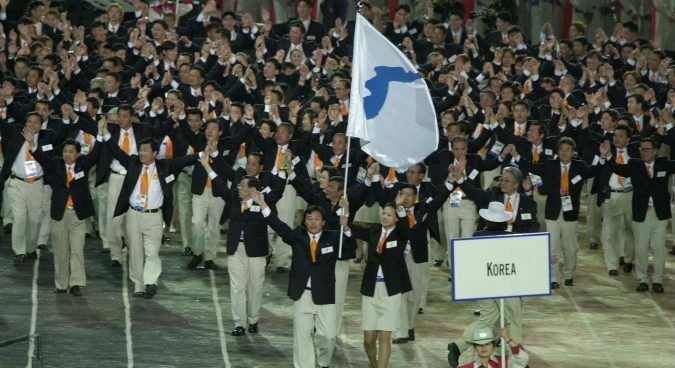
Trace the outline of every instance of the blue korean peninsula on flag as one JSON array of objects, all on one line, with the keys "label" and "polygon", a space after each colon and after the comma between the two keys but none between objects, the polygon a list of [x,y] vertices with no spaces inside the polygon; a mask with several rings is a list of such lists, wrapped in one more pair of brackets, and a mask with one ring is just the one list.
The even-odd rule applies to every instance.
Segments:
[{"label": "blue korean peninsula on flag", "polygon": [[355,34],[349,121],[347,131],[348,136],[361,138],[362,149],[380,163],[398,169],[404,169],[423,160],[436,149],[438,142],[438,132],[434,108],[428,88],[422,77],[407,57],[394,45],[379,32],[362,16],[357,14]]}]

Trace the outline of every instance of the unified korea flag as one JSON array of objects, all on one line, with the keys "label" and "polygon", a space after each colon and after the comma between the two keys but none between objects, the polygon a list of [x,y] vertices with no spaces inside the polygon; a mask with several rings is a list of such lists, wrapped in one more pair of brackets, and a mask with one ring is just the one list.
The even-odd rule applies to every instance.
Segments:
[{"label": "unified korea flag", "polygon": [[409,59],[393,44],[370,24],[363,16],[357,14],[356,20],[349,116],[347,132],[348,136],[361,138],[362,149],[380,163],[398,169],[405,169],[420,162],[436,149],[438,144],[438,131],[433,103],[426,83]]}]

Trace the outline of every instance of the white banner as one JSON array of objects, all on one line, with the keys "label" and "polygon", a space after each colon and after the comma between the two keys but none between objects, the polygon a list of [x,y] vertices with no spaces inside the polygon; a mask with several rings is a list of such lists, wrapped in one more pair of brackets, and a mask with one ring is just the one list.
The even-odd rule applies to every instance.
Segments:
[{"label": "white banner", "polygon": [[550,282],[550,233],[536,233],[534,234],[525,234],[483,237],[452,239],[452,264],[453,301],[551,295]]}]

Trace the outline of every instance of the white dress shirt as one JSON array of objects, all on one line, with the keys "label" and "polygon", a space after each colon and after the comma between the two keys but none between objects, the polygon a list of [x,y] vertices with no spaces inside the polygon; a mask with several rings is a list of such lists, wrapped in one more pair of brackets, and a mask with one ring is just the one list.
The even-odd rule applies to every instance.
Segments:
[{"label": "white dress shirt", "polygon": [[147,198],[147,210],[152,210],[160,208],[163,204],[163,200],[164,196],[161,187],[157,171],[155,161],[149,165],[143,165],[135,186],[133,191],[129,200],[130,205],[137,208],[136,198],[140,194],[141,188],[141,180],[146,169],[147,168],[149,183]]}]

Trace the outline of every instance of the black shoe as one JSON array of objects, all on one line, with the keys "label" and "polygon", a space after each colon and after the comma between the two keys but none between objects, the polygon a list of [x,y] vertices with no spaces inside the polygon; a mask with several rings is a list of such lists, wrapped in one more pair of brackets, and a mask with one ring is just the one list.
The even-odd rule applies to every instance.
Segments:
[{"label": "black shoe", "polygon": [[408,342],[409,341],[408,338],[404,337],[400,338],[395,338],[392,342],[392,344],[403,344]]},{"label": "black shoe", "polygon": [[652,283],[652,291],[654,291],[656,293],[664,293],[665,290],[664,289],[662,285],[663,284],[657,283]]},{"label": "black shoe", "polygon": [[408,340],[411,341],[415,341],[415,332],[414,328],[408,330]]},{"label": "black shoe", "polygon": [[48,245],[44,244],[39,244],[37,248],[41,250],[47,251],[48,249]]},{"label": "black shoe", "polygon": [[648,284],[646,283],[640,283],[637,288],[636,291],[641,292],[645,292],[649,290]]},{"label": "black shoe", "polygon": [[669,254],[674,255],[675,255],[675,246],[672,246],[670,250],[669,249]]},{"label": "black shoe", "polygon": [[144,291],[140,291],[138,292],[134,292],[132,295],[132,297],[138,298],[142,298],[145,297],[145,293]]},{"label": "black shoe", "polygon": [[245,327],[238,326],[231,332],[231,336],[245,336],[246,332],[247,331],[243,328]]},{"label": "black shoe", "polygon": [[557,282],[551,282],[551,289],[558,289],[560,288],[560,284]]},{"label": "black shoe", "polygon": [[25,258],[28,260],[36,260],[37,258],[37,252],[35,251],[31,252],[29,252],[27,253]]},{"label": "black shoe", "polygon": [[120,262],[121,261],[115,260],[111,260],[110,262],[110,266],[113,268],[117,268],[122,266]]},{"label": "black shoe", "polygon": [[619,266],[623,266],[625,264],[625,260],[623,256],[619,258]]},{"label": "black shoe", "polygon": [[157,293],[157,285],[155,284],[150,284],[146,285],[145,295],[145,299],[152,299]]},{"label": "black shoe", "polygon": [[187,268],[190,269],[196,269],[198,265],[202,262],[203,256],[204,255],[193,255],[193,256],[190,262],[188,263]]},{"label": "black shoe", "polygon": [[55,288],[53,291],[54,294],[64,294],[68,291],[64,289]]},{"label": "black shoe", "polygon": [[4,233],[7,234],[11,234],[12,230],[12,224],[8,224],[4,226]]},{"label": "black shoe", "polygon": [[25,254],[20,254],[15,256],[14,263],[16,265],[22,264],[25,262],[26,256]]},{"label": "black shoe", "polygon": [[70,294],[74,296],[82,296],[83,294],[83,287],[81,286],[72,286],[70,289]]},{"label": "black shoe", "polygon": [[184,256],[193,256],[194,254],[191,248],[192,247],[185,247],[182,254]]},{"label": "black shoe", "polygon": [[448,282],[452,282],[452,276],[449,276],[448,278]]},{"label": "black shoe", "polygon": [[625,263],[623,269],[625,273],[631,273],[633,269],[633,263]]},{"label": "black shoe", "polygon": [[448,344],[448,350],[449,352],[447,358],[448,356],[448,361],[451,367],[453,368],[457,368],[458,364],[458,360],[461,354],[458,347],[456,343],[452,343]]},{"label": "black shoe", "polygon": [[110,249],[108,248],[104,248],[99,252],[102,254],[110,254]]},{"label": "black shoe", "polygon": [[249,333],[258,333],[259,331],[258,327],[258,323],[254,323],[249,325],[248,330]]},{"label": "black shoe", "polygon": [[204,262],[204,267],[205,269],[209,269],[213,270],[218,269],[217,265],[215,264],[213,260],[209,260]]},{"label": "black shoe", "polygon": [[434,266],[437,267],[443,266],[442,265],[444,262],[444,260],[437,260],[434,262]]},{"label": "black shoe", "polygon": [[618,276],[619,274],[617,270],[610,270],[609,272],[609,276]]},{"label": "black shoe", "polygon": [[589,246],[589,247],[591,250],[595,250],[598,249],[598,244],[594,242],[591,242]]},{"label": "black shoe", "polygon": [[479,310],[474,310],[474,312],[473,313],[475,317],[480,317],[481,315],[481,311]]},{"label": "black shoe", "polygon": [[424,310],[423,308],[419,308],[418,313],[419,315],[424,314]]},{"label": "black shoe", "polygon": [[165,243],[171,240],[169,236],[165,235],[162,235],[162,243]]},{"label": "black shoe", "polygon": [[277,267],[276,270],[277,273],[286,273],[287,271],[286,267]]},{"label": "black shoe", "polygon": [[564,282],[565,286],[574,286],[574,280],[572,279],[566,279]]}]

